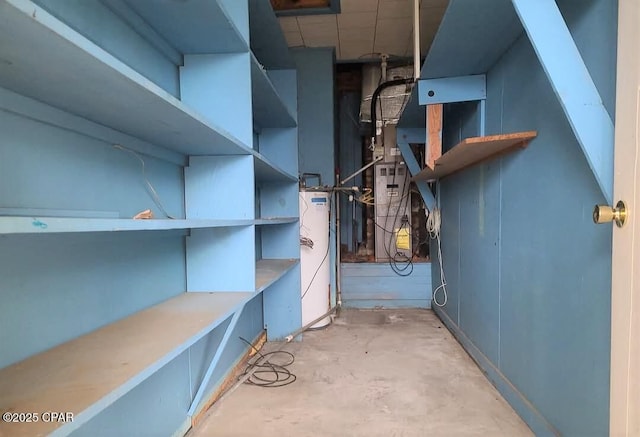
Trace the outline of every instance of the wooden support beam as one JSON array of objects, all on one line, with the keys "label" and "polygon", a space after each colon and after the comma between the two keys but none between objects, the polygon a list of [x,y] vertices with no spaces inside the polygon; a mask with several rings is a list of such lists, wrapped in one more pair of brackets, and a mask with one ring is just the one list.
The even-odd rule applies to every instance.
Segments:
[{"label": "wooden support beam", "polygon": [[427,139],[425,159],[425,163],[429,168],[433,169],[435,165],[435,161],[442,155],[442,139],[443,117],[443,104],[434,104],[432,105],[427,105],[426,111],[427,115]]},{"label": "wooden support beam", "polygon": [[242,307],[238,308],[233,315],[229,324],[226,329],[222,339],[217,349],[194,397],[187,414],[192,419],[199,406],[210,381],[211,377],[219,362],[226,347],[232,333],[241,315],[244,308],[244,304]]},{"label": "wooden support beam", "polygon": [[543,68],[561,105],[606,201],[612,203],[613,179],[614,124],[604,105],[597,89],[558,7],[555,0],[511,0]]}]

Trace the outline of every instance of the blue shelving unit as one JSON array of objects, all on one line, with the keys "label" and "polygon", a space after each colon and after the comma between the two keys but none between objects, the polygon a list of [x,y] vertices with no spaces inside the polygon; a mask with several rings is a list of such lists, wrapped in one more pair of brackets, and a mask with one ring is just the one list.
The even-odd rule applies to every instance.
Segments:
[{"label": "blue shelving unit", "polygon": [[[232,53],[246,52],[248,48],[248,32],[245,2],[237,2],[226,0],[215,1],[199,0],[184,2],[165,2],[159,7],[157,0],[124,0],[124,2],[155,29],[162,37],[183,54]],[[123,0],[106,0],[108,4],[116,5]]]},{"label": "blue shelving unit", "polygon": [[[116,435],[136,435],[142,427],[149,433],[180,435],[190,428],[193,418],[206,408],[219,383],[249,348],[237,339],[239,335],[255,340],[265,333],[269,339],[281,339],[301,326],[299,248],[296,72],[268,0],[199,0],[182,3],[141,0],[106,0],[74,10],[47,0],[0,0],[0,171],[0,260],[5,260],[0,269],[0,331],[23,328],[19,340],[0,337],[0,411],[46,411],[55,408],[75,414],[70,423],[0,424],[0,434],[94,435],[97,429]],[[93,7],[111,10],[98,31],[114,26],[110,44],[91,25]],[[129,43],[149,49],[135,69],[122,54]],[[150,207],[156,218],[144,220],[127,218]],[[177,92],[169,92],[157,77],[174,79]],[[33,298],[61,304],[58,310]],[[263,35],[274,37],[272,51]],[[143,421],[144,414],[152,414],[155,420]],[[165,207],[176,219],[164,217]],[[131,420],[117,413],[121,408]],[[112,146],[121,145],[133,154]]]},{"label": "blue shelving unit", "polygon": [[18,217],[0,217],[0,235],[19,234],[73,233],[92,232],[156,231],[167,230],[183,230],[209,228],[218,228],[257,225],[268,225],[294,223],[298,222],[298,217],[278,217],[269,219],[243,220],[187,219],[153,219],[147,220],[91,218],[41,217]]},{"label": "blue shelving unit", "polygon": [[253,103],[254,123],[260,128],[293,127],[297,125],[294,117],[279,96],[266,71],[256,58],[252,54],[251,61],[251,76]]}]

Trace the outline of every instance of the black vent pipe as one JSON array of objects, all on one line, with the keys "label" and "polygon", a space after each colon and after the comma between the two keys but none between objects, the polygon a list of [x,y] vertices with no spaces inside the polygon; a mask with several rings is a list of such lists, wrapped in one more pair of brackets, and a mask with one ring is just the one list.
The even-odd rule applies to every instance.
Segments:
[{"label": "black vent pipe", "polygon": [[371,105],[371,142],[372,146],[375,144],[377,116],[376,113],[376,107],[377,101],[382,91],[387,88],[394,86],[405,85],[410,85],[414,83],[414,78],[409,78],[407,79],[399,79],[388,81],[378,86],[374,92],[372,96]]}]

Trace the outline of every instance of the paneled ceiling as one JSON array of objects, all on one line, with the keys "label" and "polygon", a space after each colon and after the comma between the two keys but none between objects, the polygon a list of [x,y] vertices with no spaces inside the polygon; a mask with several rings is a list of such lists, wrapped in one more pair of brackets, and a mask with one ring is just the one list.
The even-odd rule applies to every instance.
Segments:
[{"label": "paneled ceiling", "polygon": [[[339,61],[362,61],[378,57],[382,53],[395,57],[413,57],[413,35],[412,0],[341,0],[341,14],[289,16],[279,18],[286,39],[290,47],[323,47],[332,46],[336,48],[336,56]],[[432,42],[448,4],[448,0],[420,0],[421,32],[421,53],[425,56]]]}]

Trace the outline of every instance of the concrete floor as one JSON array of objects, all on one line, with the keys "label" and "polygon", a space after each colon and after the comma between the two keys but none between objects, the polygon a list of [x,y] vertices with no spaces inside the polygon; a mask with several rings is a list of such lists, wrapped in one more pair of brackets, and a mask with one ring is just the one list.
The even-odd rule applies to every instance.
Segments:
[{"label": "concrete floor", "polygon": [[189,433],[189,437],[331,436],[438,437],[473,436],[510,437],[534,435],[504,400],[462,348],[432,312],[425,310],[349,310],[341,313],[332,326],[324,330],[305,333],[303,342],[289,344],[284,348],[295,354],[296,361],[289,369],[299,377],[292,385],[279,388],[266,388],[244,385],[210,409],[202,423]]}]

